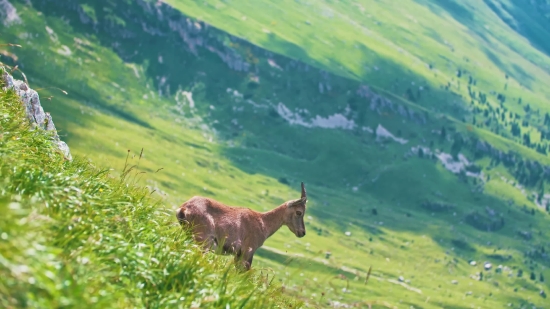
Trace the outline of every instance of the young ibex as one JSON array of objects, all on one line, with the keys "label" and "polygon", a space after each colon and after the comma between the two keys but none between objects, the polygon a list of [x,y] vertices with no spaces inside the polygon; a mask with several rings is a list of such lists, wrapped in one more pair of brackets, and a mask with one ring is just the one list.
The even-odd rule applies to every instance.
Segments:
[{"label": "young ibex", "polygon": [[212,250],[219,254],[235,254],[235,263],[241,262],[245,270],[249,270],[252,264],[253,256],[258,248],[262,246],[266,239],[275,233],[282,225],[286,225],[297,237],[304,237],[306,233],[303,219],[306,208],[307,197],[304,185],[301,182],[301,198],[288,201],[270,211],[262,213],[246,208],[228,206],[212,199],[196,196],[185,202],[177,211],[176,215],[179,222],[183,225],[190,225],[195,241],[202,244],[205,250]]}]

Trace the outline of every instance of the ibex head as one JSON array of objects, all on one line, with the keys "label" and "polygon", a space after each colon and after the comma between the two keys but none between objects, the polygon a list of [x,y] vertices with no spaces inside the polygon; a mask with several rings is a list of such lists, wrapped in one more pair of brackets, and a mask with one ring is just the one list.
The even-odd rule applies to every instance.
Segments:
[{"label": "ibex head", "polygon": [[305,236],[306,232],[303,218],[304,218],[306,208],[307,196],[303,181],[301,184],[301,189],[302,191],[300,199],[292,200],[287,202],[287,209],[285,215],[285,223],[288,227],[296,236],[300,238]]}]

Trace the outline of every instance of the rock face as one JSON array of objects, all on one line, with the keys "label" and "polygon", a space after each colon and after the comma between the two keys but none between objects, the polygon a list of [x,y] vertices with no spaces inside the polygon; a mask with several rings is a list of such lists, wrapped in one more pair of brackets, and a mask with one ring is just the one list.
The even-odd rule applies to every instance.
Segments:
[{"label": "rock face", "polygon": [[380,124],[377,126],[376,131],[377,140],[386,139],[392,139],[397,142],[401,144],[406,144],[408,141],[402,138],[400,138],[396,137]]},{"label": "rock face", "polygon": [[395,104],[387,98],[371,90],[370,86],[364,85],[360,85],[356,92],[357,95],[370,100],[370,109],[379,113],[382,113],[383,109],[387,109],[396,112],[404,118],[409,119],[414,122],[422,125],[427,123],[426,117],[422,114],[404,106],[403,105]]},{"label": "rock face", "polygon": [[14,6],[7,0],[0,0],[0,23],[5,26],[7,27],[13,24],[17,24],[22,22]]},{"label": "rock face", "polygon": [[[353,130],[356,126],[355,121],[347,119],[344,115],[337,113],[338,114],[329,115],[327,118],[317,115],[309,121],[305,120],[299,113],[293,113],[290,109],[280,102],[276,107],[276,112],[284,119],[290,124],[299,125],[310,128],[318,127],[321,128],[337,129]],[[299,110],[304,114],[309,114],[309,111],[305,110]]]},{"label": "rock face", "polygon": [[27,117],[33,128],[36,128],[53,132],[53,141],[67,160],[73,160],[68,145],[59,138],[54,124],[51,115],[44,111],[40,103],[39,96],[37,92],[29,87],[26,83],[20,80],[16,80],[9,74],[7,72],[5,68],[0,66],[0,72],[2,72],[2,78],[4,85],[3,90],[5,91],[11,89],[15,91],[20,98],[25,109]]}]

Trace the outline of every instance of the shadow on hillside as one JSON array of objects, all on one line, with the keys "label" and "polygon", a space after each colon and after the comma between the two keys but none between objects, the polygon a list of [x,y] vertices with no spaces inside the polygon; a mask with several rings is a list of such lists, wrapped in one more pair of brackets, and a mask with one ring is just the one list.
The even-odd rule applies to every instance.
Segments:
[{"label": "shadow on hillside", "polygon": [[[99,111],[148,129],[154,128],[149,123],[133,113],[126,110],[122,103],[106,98],[102,98],[102,94],[91,87],[87,87],[82,80],[73,80],[64,76],[54,77],[57,69],[52,58],[47,53],[37,54],[30,43],[17,51],[18,61],[13,61],[12,58],[0,59],[5,63],[13,67],[19,66],[26,76],[30,78],[30,86],[38,92],[42,105],[46,111],[52,114],[58,130],[64,141],[71,143],[72,135],[65,135],[62,130],[72,123],[89,129],[93,127],[92,120],[80,110],[71,107],[64,103],[65,100],[72,100]],[[19,42],[18,38],[10,33],[6,33],[4,39],[11,42]],[[22,80],[25,78],[17,71],[13,71],[14,78]],[[61,89],[66,90],[68,94],[63,94]]]},{"label": "shadow on hillside", "polygon": [[[511,5],[500,3],[490,0],[483,0],[483,4],[502,21],[505,25],[530,42],[532,47],[547,55],[550,55],[550,41],[546,40],[550,33],[550,20],[544,15],[550,13],[550,8],[541,9],[545,5],[533,2],[528,4],[520,0],[514,0]],[[536,65],[541,65],[540,61],[534,61],[533,56],[530,52],[524,50],[512,40],[492,32],[486,28],[486,22],[479,16],[475,19],[474,12],[480,8],[468,7],[456,0],[414,0],[418,3],[427,7],[437,15],[448,14],[454,19],[469,29],[489,45],[494,45],[488,40],[488,36],[492,36],[494,40],[506,45],[529,61]],[[485,51],[489,58],[500,68],[504,70],[508,68],[499,61],[495,61],[495,56]],[[519,76],[516,79],[521,80]]]},{"label": "shadow on hillside", "polygon": [[529,3],[519,0],[512,0],[513,4],[509,6],[503,3],[497,4],[489,0],[484,0],[484,2],[505,24],[528,40],[532,46],[548,56],[550,56],[550,42],[548,38],[550,35],[550,20],[547,16],[550,12],[550,8],[548,4],[533,2]]},{"label": "shadow on hillside", "polygon": [[[119,118],[139,126],[149,129],[153,129],[153,127],[146,121],[128,111],[124,110],[124,107],[116,104],[110,103],[100,99],[99,94],[94,94],[93,89],[87,89],[87,93],[82,93],[77,90],[73,89],[69,95],[69,99],[80,102],[87,102],[86,106],[93,108],[106,114],[112,116]],[[89,98],[99,98],[94,101],[90,101]],[[85,125],[85,123],[80,123],[81,125]]]},{"label": "shadow on hillside", "polygon": [[309,62],[310,58],[307,52],[301,47],[292,42],[286,40],[280,37],[273,33],[269,33],[271,34],[267,36],[267,39],[263,43],[271,50],[276,51],[274,52],[291,57],[296,60],[300,61]]},{"label": "shadow on hillside", "polygon": [[416,2],[428,7],[432,10],[435,14],[440,15],[445,12],[451,15],[454,19],[463,24],[466,25],[473,23],[475,20],[472,8],[468,8],[460,4],[460,1],[450,0],[415,0]]}]

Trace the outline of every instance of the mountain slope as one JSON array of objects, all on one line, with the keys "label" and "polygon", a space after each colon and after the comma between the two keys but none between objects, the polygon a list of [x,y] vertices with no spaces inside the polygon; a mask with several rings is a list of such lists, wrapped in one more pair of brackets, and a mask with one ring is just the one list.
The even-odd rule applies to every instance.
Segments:
[{"label": "mountain slope", "polygon": [[[292,306],[295,302],[284,298],[274,285],[268,286],[255,276],[240,275],[218,258],[202,256],[201,251],[172,219],[172,212],[159,208],[158,202],[150,198],[150,191],[130,184],[134,173],[129,169],[126,177],[118,178],[83,161],[69,162],[57,152],[49,134],[41,130],[32,129],[19,98],[11,88],[0,92],[0,178],[0,208],[3,214],[0,224],[0,273],[3,279],[0,285],[0,305],[4,308],[130,308],[142,307],[153,308],[186,308],[202,306],[268,307]],[[6,68],[0,67],[0,76],[4,74]],[[0,88],[6,87],[2,78]]]},{"label": "mountain slope", "polygon": [[[207,195],[232,205],[241,205],[264,211],[299,194],[299,181],[305,181],[310,198],[306,238],[298,240],[284,228],[267,241],[254,267],[282,281],[288,292],[312,305],[335,306],[339,303],[377,306],[439,308],[522,306],[530,303],[541,307],[545,300],[538,293],[548,287],[540,278],[548,277],[546,199],[541,197],[548,177],[548,157],[503,134],[512,128],[508,113],[519,106],[507,94],[505,119],[501,124],[503,109],[486,88],[475,88],[474,106],[460,99],[457,84],[446,90],[430,79],[435,72],[417,73],[414,88],[407,78],[392,89],[383,83],[405,78],[408,67],[401,63],[393,64],[377,78],[366,79],[338,67],[338,61],[349,49],[324,50],[315,45],[292,44],[276,39],[285,49],[278,55],[182,14],[168,6],[145,1],[124,2],[106,1],[71,1],[63,5],[55,1],[12,2],[22,23],[11,23],[1,40],[23,45],[23,49],[4,48],[1,61],[21,67],[35,88],[56,86],[69,91],[67,97],[53,88],[40,90],[42,97],[54,96],[47,106],[75,156],[85,156],[99,165],[121,170],[128,150],[145,149],[139,170],[145,172],[139,180],[165,197],[164,203],[175,207],[193,194]],[[264,30],[248,27],[246,39],[260,45],[251,35]],[[480,119],[475,125],[462,122],[464,116]],[[375,73],[383,67],[373,61],[368,67]],[[463,70],[461,92],[466,88],[468,74]],[[454,68],[436,73],[450,79]],[[363,283],[370,265],[374,267],[368,284]],[[323,58],[327,51],[334,52],[333,63]],[[530,109],[532,119],[545,116],[542,108],[538,115]],[[490,82],[476,76],[476,87]],[[483,269],[484,260],[494,264],[488,272]],[[301,28],[318,26],[313,18]],[[208,15],[185,11],[208,21]],[[426,60],[436,59],[435,53],[426,54]],[[350,62],[342,67],[362,68]],[[230,21],[220,28],[232,30]],[[381,9],[380,14],[393,15],[391,11]],[[479,125],[490,119],[493,126]],[[316,27],[322,35],[331,32]],[[520,117],[524,121],[528,112],[522,111]],[[443,21],[432,29],[443,29]],[[296,56],[301,46],[303,59]],[[214,17],[226,18],[226,11]],[[487,93],[487,101],[478,92]]]},{"label": "mountain slope", "polygon": [[[511,118],[483,115],[486,108],[492,115],[498,107],[514,113],[529,123],[521,132],[531,134],[532,142],[538,142],[540,133],[548,134],[548,127],[542,127],[550,93],[544,82],[550,78],[550,62],[549,51],[543,38],[549,36],[548,3],[544,1],[460,1],[410,0],[398,2],[388,1],[279,1],[275,4],[268,1],[230,1],[202,1],[167,0],[167,2],[185,13],[270,50],[314,65],[329,71],[361,81],[415,101],[431,110],[444,112],[469,122],[475,117],[477,125],[511,138]],[[469,92],[474,94],[473,101],[479,101],[474,97],[484,93],[489,103],[476,102],[471,106]],[[428,95],[416,96],[419,86],[433,89]],[[535,110],[540,110],[539,114],[524,111],[526,104]],[[521,133],[517,140],[523,142]]]}]

